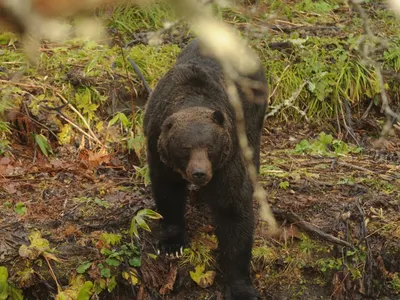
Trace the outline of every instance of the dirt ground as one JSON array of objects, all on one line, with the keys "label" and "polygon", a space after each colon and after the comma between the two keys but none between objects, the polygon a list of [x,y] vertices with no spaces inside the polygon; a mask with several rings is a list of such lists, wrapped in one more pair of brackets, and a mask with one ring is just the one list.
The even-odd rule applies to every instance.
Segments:
[{"label": "dirt ground", "polygon": [[[268,199],[283,231],[280,237],[272,238],[265,236],[262,225],[258,224],[254,248],[266,250],[262,255],[257,254],[253,261],[254,282],[266,299],[368,299],[361,294],[370,295],[375,299],[400,299],[395,288],[389,284],[400,268],[399,156],[387,157],[387,151],[351,155],[338,159],[334,158],[291,154],[289,150],[303,138],[312,137],[316,130],[299,125],[282,126],[266,126],[263,137],[262,157],[263,163],[261,179],[268,194]],[[3,206],[0,212],[0,234],[1,264],[10,266],[10,279],[25,288],[25,299],[51,299],[57,291],[48,266],[34,260],[28,264],[37,275],[21,279],[20,271],[27,267],[27,262],[18,253],[21,244],[27,244],[29,231],[38,229],[54,250],[54,254],[60,261],[51,262],[52,270],[61,285],[68,285],[68,278],[83,261],[101,261],[98,238],[101,232],[124,232],[129,226],[132,216],[142,208],[154,208],[149,188],[134,180],[134,173],[124,157],[114,158],[107,164],[91,169],[82,154],[78,157],[74,148],[61,148],[56,158],[48,161],[38,154],[36,161],[32,161],[33,153],[14,146],[14,158],[0,158],[1,184],[0,196]],[[181,264],[181,259],[158,257],[155,262],[142,253],[155,253],[153,234],[146,232],[141,240],[142,264],[140,269],[142,284],[134,289],[138,299],[153,299],[172,279],[173,291],[163,299],[221,299],[217,276],[216,283],[206,289],[199,288],[190,278],[188,272],[193,266]],[[215,242],[211,239],[213,228],[205,207],[193,196],[187,211],[188,228],[192,240],[209,248],[214,257]],[[99,299],[134,299],[128,294],[132,291],[128,283],[119,277],[118,285],[111,294],[103,292]],[[27,213],[21,216],[4,206],[6,202],[12,203],[23,202]],[[354,249],[335,241],[335,237],[350,244]],[[325,268],[316,261],[338,265]],[[394,151],[399,151],[399,144],[392,142]],[[282,188],[281,181],[289,182],[288,188]],[[93,279],[99,275],[94,271],[90,274]],[[129,240],[126,230],[123,240]],[[151,227],[157,231],[154,220]]]}]

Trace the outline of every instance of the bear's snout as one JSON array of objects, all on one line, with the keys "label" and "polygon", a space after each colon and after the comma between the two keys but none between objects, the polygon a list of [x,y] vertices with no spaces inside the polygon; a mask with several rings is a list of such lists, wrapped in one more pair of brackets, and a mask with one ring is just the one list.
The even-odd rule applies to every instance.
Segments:
[{"label": "bear's snout", "polygon": [[200,169],[194,169],[192,172],[192,177],[194,181],[202,182],[206,180],[207,178],[206,170]]},{"label": "bear's snout", "polygon": [[190,160],[188,166],[186,170],[186,175],[190,182],[198,186],[203,186],[207,184],[211,180],[212,174],[212,170],[211,163],[208,158],[207,149],[196,149],[191,151]]}]

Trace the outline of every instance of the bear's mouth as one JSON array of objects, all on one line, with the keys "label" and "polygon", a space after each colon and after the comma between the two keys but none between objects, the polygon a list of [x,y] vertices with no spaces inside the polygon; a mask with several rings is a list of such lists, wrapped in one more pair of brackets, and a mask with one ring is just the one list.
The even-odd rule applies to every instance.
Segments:
[{"label": "bear's mouth", "polygon": [[193,178],[193,176],[188,176],[189,182],[199,187],[203,187],[203,186],[207,185],[211,178],[209,176],[198,178],[197,177]]}]

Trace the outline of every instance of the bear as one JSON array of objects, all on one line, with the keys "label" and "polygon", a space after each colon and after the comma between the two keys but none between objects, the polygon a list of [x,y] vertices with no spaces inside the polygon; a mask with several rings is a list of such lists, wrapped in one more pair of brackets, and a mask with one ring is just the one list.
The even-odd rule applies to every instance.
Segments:
[{"label": "bear", "polygon": [[[197,194],[209,205],[216,225],[215,230],[218,241],[218,262],[222,273],[225,299],[232,300],[248,300],[259,299],[260,295],[252,283],[250,275],[250,265],[254,231],[253,190],[239,142],[237,133],[235,112],[229,101],[223,70],[216,59],[202,51],[199,39],[195,38],[181,51],[174,64],[157,83],[146,104],[143,122],[152,194],[156,204],[156,209],[163,217],[160,221],[161,228],[157,243],[158,254],[177,255],[188,243],[184,215],[189,186],[193,185],[198,188]],[[241,75],[242,79],[250,80],[259,84],[244,88],[235,81],[243,108],[247,138],[253,151],[253,161],[259,174],[260,166],[260,141],[267,107],[268,89],[266,77],[259,61],[259,69],[254,74]]]}]

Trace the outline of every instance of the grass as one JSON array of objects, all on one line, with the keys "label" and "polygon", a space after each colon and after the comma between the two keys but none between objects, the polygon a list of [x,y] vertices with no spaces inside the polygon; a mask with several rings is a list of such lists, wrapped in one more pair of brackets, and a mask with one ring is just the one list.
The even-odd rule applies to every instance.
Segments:
[{"label": "grass", "polygon": [[[122,32],[129,33],[134,33],[141,30],[158,30],[163,28],[165,22],[172,21],[175,17],[174,13],[171,7],[168,3],[157,3],[153,5],[143,6],[120,5],[115,9],[111,18],[108,22],[108,26]],[[105,17],[103,12],[101,16]]]}]

